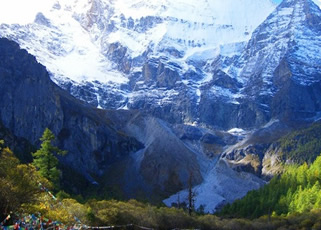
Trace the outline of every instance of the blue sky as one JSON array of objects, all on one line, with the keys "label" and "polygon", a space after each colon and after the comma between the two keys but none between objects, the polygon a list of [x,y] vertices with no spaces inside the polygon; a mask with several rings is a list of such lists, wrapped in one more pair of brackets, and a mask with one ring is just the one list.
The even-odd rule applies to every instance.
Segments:
[{"label": "blue sky", "polygon": [[276,3],[279,3],[283,0],[272,0]]}]

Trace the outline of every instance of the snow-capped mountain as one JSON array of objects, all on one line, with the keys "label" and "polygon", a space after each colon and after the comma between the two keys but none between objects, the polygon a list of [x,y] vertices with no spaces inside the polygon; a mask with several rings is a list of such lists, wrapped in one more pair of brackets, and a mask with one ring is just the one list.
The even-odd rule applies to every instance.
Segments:
[{"label": "snow-capped mountain", "polygon": [[[277,162],[276,157],[270,154],[274,146],[269,144],[286,133],[290,126],[305,121],[313,121],[320,118],[321,104],[321,77],[320,73],[321,59],[319,52],[321,33],[320,35],[321,15],[320,8],[311,1],[305,0],[287,0],[282,2],[267,19],[254,31],[250,40],[240,55],[233,58],[232,62],[222,56],[213,62],[211,67],[214,72],[213,80],[209,82],[207,87],[202,88],[202,97],[200,103],[201,113],[206,114],[205,123],[209,123],[214,120],[223,124],[233,124],[237,127],[249,125],[253,122],[255,127],[262,126],[258,130],[247,133],[236,145],[227,146],[217,163],[206,175],[202,184],[194,188],[196,192],[195,203],[198,207],[206,202],[205,211],[211,211],[221,203],[232,201],[229,191],[241,196],[244,192],[243,188],[259,186],[261,182],[247,175],[236,174],[225,180],[223,175],[231,173],[225,166],[227,164],[239,170],[248,170],[253,172],[266,173],[270,170],[275,170],[272,162]],[[168,205],[188,196],[187,190],[183,190],[164,201]],[[246,178],[247,182],[236,182],[241,178]],[[216,96],[225,91],[226,95]],[[233,196],[232,200],[237,197]]]},{"label": "snow-capped mountain", "polygon": [[[131,58],[139,56],[150,48],[154,56],[160,53],[171,54],[165,50],[169,48],[178,50],[184,61],[195,53],[211,48],[216,49],[220,45],[245,41],[249,38],[250,34],[265,17],[272,11],[273,7],[270,1],[263,1],[259,3],[253,0],[231,1],[197,1],[193,0],[189,1],[170,1],[166,0],[149,2],[138,0],[132,1],[123,0],[119,1],[110,1],[110,7],[115,12],[105,20],[115,26],[112,32],[106,36],[106,32],[102,31],[104,36],[103,41],[109,43],[120,42],[123,46],[128,48],[128,52]],[[96,27],[100,25],[94,24],[93,29],[102,32]],[[99,7],[106,9],[102,0]],[[104,13],[104,15],[110,14],[110,10]]]},{"label": "snow-capped mountain", "polygon": [[[310,85],[320,80],[317,75],[320,70],[320,65],[319,61],[321,58],[319,48],[321,44],[320,19],[321,19],[320,8],[311,1],[292,1],[286,0],[255,30],[251,39],[241,57],[235,64],[231,66],[228,72],[242,82],[248,82],[252,76],[261,77],[264,84],[259,90],[261,94],[266,93],[272,93],[273,89],[273,74],[283,58],[289,59],[289,63],[291,70],[293,70],[293,79],[297,84]],[[263,89],[271,89],[267,92],[262,92]],[[302,67],[299,68],[299,62]]]},{"label": "snow-capped mountain", "polygon": [[[320,79],[320,62],[321,58],[319,48],[321,45],[321,13],[320,8],[311,1],[301,0],[284,0],[276,9],[254,32],[251,39],[247,45],[239,59],[229,66],[227,73],[232,77],[236,79],[245,86],[240,90],[241,94],[253,99],[262,106],[267,108],[267,113],[269,117],[285,112],[290,113],[295,117],[302,117],[311,118],[316,115],[320,108],[317,102],[315,93],[308,93],[302,88],[307,87],[313,88],[319,87]],[[274,105],[281,103],[288,106],[281,109]],[[284,93],[289,94],[287,102],[283,97]],[[298,98],[298,92],[302,90],[302,97]],[[292,92],[292,88],[296,88],[296,93]]]},{"label": "snow-capped mountain", "polygon": [[[39,61],[46,66],[57,83],[67,88],[73,81],[70,91],[75,95],[98,106],[106,108],[131,108],[135,107],[136,98],[152,96],[144,90],[139,90],[150,86],[142,79],[136,79],[138,74],[142,75],[142,66],[150,59],[164,57],[161,62],[178,70],[180,74],[196,72],[194,62],[205,64],[208,60],[213,59],[220,54],[232,55],[239,50],[250,37],[254,29],[265,19],[275,6],[268,0],[258,2],[253,0],[231,1],[170,1],[166,0],[149,2],[141,1],[73,0],[60,0],[55,3],[52,8],[38,14],[34,23],[23,25],[1,25],[1,35],[16,41],[24,48],[36,56]],[[199,88],[203,80],[207,80],[208,74],[201,69],[197,82],[192,81],[194,94],[199,92]],[[157,97],[167,101],[168,97],[178,93],[165,90],[157,92]],[[184,85],[191,90],[189,79],[185,79]],[[116,101],[111,97],[110,92],[117,97]],[[80,94],[81,89],[88,93]],[[163,103],[160,99],[155,103]]]},{"label": "snow-capped mountain", "polygon": [[[246,172],[237,172],[228,166],[241,164],[248,160],[246,148],[250,136],[256,134],[255,129],[271,129],[269,136],[276,136],[273,132],[286,126],[280,124],[317,119],[321,109],[320,63],[321,59],[318,49],[321,45],[321,10],[312,0],[285,0],[277,6],[269,0],[205,0],[175,1],[163,0],[156,1],[128,0],[60,0],[53,3],[51,7],[37,14],[34,22],[27,24],[0,25],[0,35],[14,40],[36,57],[39,62],[46,66],[54,81],[75,96],[99,108],[114,109],[140,110],[143,114],[112,118],[121,121],[117,125],[142,143],[145,147],[132,156],[125,171],[129,175],[137,175],[127,187],[142,181],[151,183],[150,190],[156,185],[165,188],[167,184],[172,194],[185,187],[188,175],[185,164],[194,169],[196,176],[195,183],[204,182],[195,188],[200,191],[195,201],[198,206],[215,197],[205,210],[210,211],[222,203],[229,202],[264,183],[260,178]],[[178,198],[174,195],[167,201],[168,205]],[[265,154],[260,152],[259,165]],[[181,191],[182,197],[187,192]]]}]

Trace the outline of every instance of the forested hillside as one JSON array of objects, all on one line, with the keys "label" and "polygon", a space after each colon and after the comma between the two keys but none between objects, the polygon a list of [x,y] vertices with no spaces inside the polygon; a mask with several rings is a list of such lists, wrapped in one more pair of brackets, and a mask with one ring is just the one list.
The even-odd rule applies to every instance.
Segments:
[{"label": "forested hillside", "polygon": [[244,198],[224,207],[220,214],[226,216],[249,218],[256,218],[265,215],[286,215],[298,213],[306,213],[313,210],[317,210],[321,208],[321,195],[320,191],[321,175],[321,155],[310,165],[306,163],[299,166],[293,165],[285,166],[285,171],[281,176],[275,177],[271,180],[269,184],[258,190],[249,192]]}]

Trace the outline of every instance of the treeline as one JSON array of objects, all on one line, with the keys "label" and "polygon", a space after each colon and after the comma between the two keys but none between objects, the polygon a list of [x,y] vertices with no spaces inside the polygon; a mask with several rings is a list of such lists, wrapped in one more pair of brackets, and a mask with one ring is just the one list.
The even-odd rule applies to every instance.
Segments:
[{"label": "treeline", "polygon": [[302,214],[307,213],[313,210],[317,210],[321,209],[321,155],[309,166],[305,163],[300,166],[287,166],[285,171],[281,176],[273,178],[270,183],[258,190],[249,192],[243,199],[234,202],[233,204],[225,206],[220,213],[221,216],[252,218],[250,219],[257,218],[264,215],[273,216],[287,215],[300,213]]}]

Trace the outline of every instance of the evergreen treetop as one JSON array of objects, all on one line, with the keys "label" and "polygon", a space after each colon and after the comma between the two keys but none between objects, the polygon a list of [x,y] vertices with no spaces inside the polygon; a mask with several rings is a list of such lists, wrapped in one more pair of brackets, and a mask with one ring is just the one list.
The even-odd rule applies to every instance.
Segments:
[{"label": "evergreen treetop", "polygon": [[59,186],[60,171],[57,167],[59,162],[56,156],[54,155],[62,155],[66,154],[66,152],[61,150],[57,147],[52,144],[52,143],[55,139],[54,135],[50,129],[46,128],[41,138],[39,139],[42,141],[40,149],[36,151],[36,152],[32,154],[34,158],[33,164],[39,171],[41,175],[50,181],[54,184],[54,187],[58,188]]}]

